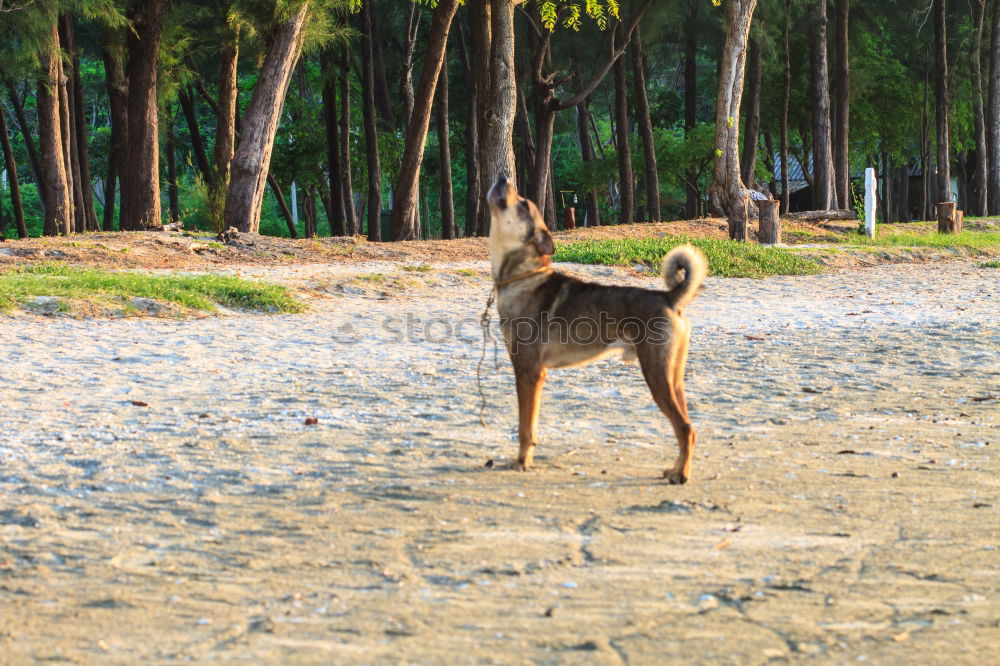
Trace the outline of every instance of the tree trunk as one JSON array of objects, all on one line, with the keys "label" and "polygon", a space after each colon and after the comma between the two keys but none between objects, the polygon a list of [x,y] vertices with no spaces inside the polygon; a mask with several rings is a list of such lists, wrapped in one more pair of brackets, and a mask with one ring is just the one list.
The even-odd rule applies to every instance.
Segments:
[{"label": "tree trunk", "polygon": [[373,67],[375,106],[377,112],[376,117],[380,126],[385,132],[395,130],[395,112],[389,91],[389,87],[386,74],[382,49],[382,45],[388,43],[382,34],[382,24],[385,19],[386,12],[376,12],[372,17],[372,26],[371,35],[373,47]]},{"label": "tree trunk", "polygon": [[63,135],[59,99],[59,42],[57,26],[53,19],[50,27],[49,40],[40,56],[41,73],[38,80],[37,105],[41,160],[42,186],[45,190],[46,204],[43,233],[48,236],[70,233],[72,226],[71,193],[63,149]]},{"label": "tree trunk", "polygon": [[29,129],[24,112],[23,103],[14,85],[9,79],[5,83],[14,112],[16,120],[26,148],[30,170],[35,183],[38,195],[43,208],[46,204],[41,162],[32,133]]},{"label": "tree trunk", "polygon": [[988,214],[993,215],[1000,215],[1000,2],[992,2],[990,63],[988,88],[987,135],[989,167],[987,188],[988,200]]},{"label": "tree trunk", "polygon": [[69,53],[71,70],[68,85],[73,146],[74,178],[80,197],[76,203],[77,215],[83,230],[92,231],[98,230],[98,226],[93,194],[89,161],[88,138],[84,108],[84,96],[80,66],[79,52],[76,46],[74,30],[72,20],[68,14],[64,14],[60,19],[66,49]]},{"label": "tree trunk", "polygon": [[422,13],[416,2],[410,2],[404,33],[401,74],[398,92],[403,101],[403,112],[402,125],[404,129],[408,127],[415,103],[414,97],[413,78],[414,55],[419,28],[419,24]]},{"label": "tree trunk", "polygon": [[440,201],[442,232],[442,239],[452,239],[456,237],[455,229],[454,200],[452,182],[449,119],[449,88],[447,58],[442,65],[438,90],[438,101],[436,129],[439,145],[441,170],[440,177]]},{"label": "tree trunk", "polygon": [[440,0],[433,11],[431,28],[427,50],[424,56],[418,88],[407,127],[405,143],[392,214],[392,237],[393,241],[419,239],[419,229],[417,221],[417,210],[419,191],[419,178],[438,78],[444,62],[450,27],[458,6],[458,0]]},{"label": "tree trunk", "polygon": [[327,160],[329,195],[328,219],[332,236],[342,236],[346,235],[344,208],[343,185],[341,181],[341,160],[340,141],[338,133],[336,87],[336,74],[332,54],[328,53],[322,58],[325,80],[323,91],[323,103],[327,148]]},{"label": "tree trunk", "polygon": [[350,153],[350,127],[351,117],[350,94],[350,60],[348,48],[345,44],[342,54],[340,80],[340,134],[341,138],[340,147],[340,169],[343,192],[343,202],[345,218],[348,233],[353,236],[360,233],[359,224],[354,206],[354,197]]},{"label": "tree trunk", "polygon": [[177,180],[175,134],[175,124],[176,118],[175,114],[168,114],[166,121],[166,134],[164,150],[166,155],[167,167],[167,178],[169,209],[169,215],[170,221],[176,223],[179,219],[179,194]]},{"label": "tree trunk", "polygon": [[[78,189],[79,180],[76,176],[78,165],[75,159],[76,150],[75,141],[75,133],[72,122],[69,82],[60,52],[57,66],[58,70],[57,85],[61,135],[61,145],[66,175],[70,196],[70,205],[71,219],[68,233],[73,232],[83,232],[85,224],[78,203],[82,198],[82,191]],[[62,38],[59,45],[62,46]]]},{"label": "tree trunk", "polygon": [[[684,82],[685,128],[685,138],[696,128],[697,120],[697,37],[698,31],[694,29],[689,29],[685,31]],[[700,193],[696,183],[698,176],[697,172],[692,169],[686,175],[685,191],[686,195],[685,216],[689,219],[700,217]],[[687,22],[688,26],[694,26],[697,20],[700,2],[694,0],[689,3],[690,10],[687,16]]]},{"label": "tree trunk", "polygon": [[739,214],[745,217],[749,198],[740,175],[739,150],[739,118],[745,66],[747,41],[752,17],[757,0],[728,0],[727,5],[727,28],[722,59],[716,109],[716,154],[712,183],[709,188],[709,205],[713,214],[736,220]]},{"label": "tree trunk", "polygon": [[897,208],[899,212],[899,222],[910,222],[911,218],[909,206],[909,166],[900,166],[897,170],[897,179],[896,188]]},{"label": "tree trunk", "polygon": [[208,160],[198,120],[195,100],[190,90],[185,87],[181,87],[178,92],[178,99],[187,124],[196,166],[203,180],[207,185],[212,186],[214,182],[214,174]]},{"label": "tree trunk", "polygon": [[[211,177],[205,179],[209,184],[209,214],[213,223],[213,227],[221,231],[225,228],[225,203],[231,175],[231,162],[234,155],[236,136],[236,120],[238,101],[238,89],[237,85],[239,52],[239,31],[227,25],[223,46],[219,56],[219,91],[216,112],[216,128],[213,152]],[[199,133],[192,127],[192,139]]]},{"label": "tree trunk", "polygon": [[[6,121],[2,104],[0,104],[0,142],[6,167],[8,183],[10,184],[10,195],[18,237],[22,239],[28,237],[25,223],[15,158],[10,142]],[[2,208],[2,201],[0,201],[0,208]]]},{"label": "tree trunk", "polygon": [[[514,18],[515,0],[489,0],[489,58],[483,61],[483,67],[490,72],[485,86],[480,78],[479,100],[483,110],[482,118],[485,125],[481,130],[480,158],[482,173],[481,181],[484,187],[490,187],[502,174],[516,187],[516,170],[513,146],[513,129],[516,112],[516,91],[514,49]],[[480,233],[486,234],[489,230],[489,216],[486,209],[484,196],[479,226]]]},{"label": "tree trunk", "polygon": [[950,102],[947,55],[947,29],[946,0],[934,0],[935,51],[936,55],[935,98],[937,162],[938,173],[936,194],[938,202],[953,201],[951,189],[950,152]]},{"label": "tree trunk", "polygon": [[832,102],[835,112],[835,122],[833,130],[834,191],[840,208],[850,208],[850,197],[849,130],[850,98],[849,21],[850,0],[836,0],[836,33],[835,56],[836,64],[835,87]]},{"label": "tree trunk", "polygon": [[[106,86],[108,92],[111,121],[111,130],[108,171],[109,176],[105,185],[105,209],[103,219],[103,230],[112,231],[114,219],[115,179],[121,187],[124,182],[123,170],[128,156],[128,85],[124,65],[124,55],[119,34],[107,30],[102,48],[102,58],[104,63]],[[123,189],[119,195],[119,202],[124,194]]]},{"label": "tree trunk", "polygon": [[827,61],[827,21],[826,0],[816,0],[813,4],[813,30],[811,35],[812,45],[811,59],[812,65],[813,182],[813,207],[820,210],[837,208],[837,201],[833,186],[833,166],[829,76]]},{"label": "tree trunk", "polygon": [[988,156],[986,136],[986,120],[984,114],[984,100],[982,76],[982,47],[985,18],[985,2],[973,1],[973,40],[971,57],[974,134],[975,149],[974,154],[974,185],[968,206],[969,214],[978,216],[987,215],[988,187]]},{"label": "tree trunk", "polygon": [[258,233],[265,185],[281,111],[293,69],[302,47],[303,29],[310,7],[309,2],[303,2],[299,9],[277,28],[267,41],[268,47],[254,92],[245,114],[240,142],[231,162],[231,181],[226,200],[224,218],[226,227],[234,227],[243,232]]},{"label": "tree trunk", "polygon": [[161,223],[159,172],[158,119],[157,95],[158,57],[165,0],[151,0],[140,4],[130,14],[131,27],[127,30],[128,62],[127,68],[128,88],[128,144],[126,162],[122,164],[122,185],[120,227],[124,230],[158,229]]},{"label": "tree trunk", "polygon": [[955,202],[947,201],[943,201],[938,203],[936,207],[938,223],[938,233],[956,233],[959,231],[958,226],[958,213]]},{"label": "tree trunk", "polygon": [[367,222],[368,240],[375,242],[382,241],[380,220],[381,208],[381,172],[379,159],[374,88],[374,78],[372,21],[371,2],[364,2],[362,8],[362,18],[363,28],[361,37],[362,45],[362,96],[368,177],[367,208]]},{"label": "tree trunk", "polygon": [[626,67],[623,58],[618,58],[614,66],[615,92],[615,115],[620,197],[619,212],[619,224],[631,224],[634,220],[634,181],[628,123],[628,104],[626,82]]},{"label": "tree trunk", "polygon": [[[589,109],[590,99],[586,98],[577,108],[577,125],[582,159],[585,164],[596,161],[596,156],[590,132],[590,113]],[[600,220],[598,203],[596,191],[592,190],[586,193],[586,226],[600,226]]]},{"label": "tree trunk", "polygon": [[289,207],[279,184],[272,174],[269,173],[267,177],[267,183],[270,187],[285,220],[291,239],[298,239],[298,232],[295,224],[294,217]]},{"label": "tree trunk", "polygon": [[643,148],[646,207],[646,219],[658,222],[661,218],[658,175],[652,123],[650,113],[645,72],[646,62],[638,26],[633,39],[632,63],[633,69],[633,83],[635,88],[636,112],[639,133]]},{"label": "tree trunk", "polygon": [[463,29],[459,33],[463,57],[466,87],[465,91],[467,107],[465,140],[466,191],[465,236],[470,237],[477,235],[479,207],[482,197],[480,179],[477,120],[478,116],[478,84],[476,74],[475,56]]},{"label": "tree trunk", "polygon": [[[763,71],[763,52],[760,35],[750,39],[747,66],[748,81],[746,95],[746,113],[745,134],[743,138],[743,150],[741,158],[741,178],[746,185],[753,188],[755,184],[754,174],[757,158],[760,130],[760,111]],[[763,33],[763,22],[758,17],[759,29]]]}]

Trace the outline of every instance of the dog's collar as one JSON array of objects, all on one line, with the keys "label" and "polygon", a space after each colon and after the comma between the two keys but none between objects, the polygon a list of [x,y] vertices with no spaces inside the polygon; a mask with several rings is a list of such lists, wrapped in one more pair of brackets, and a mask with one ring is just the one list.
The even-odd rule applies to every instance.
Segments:
[{"label": "dog's collar", "polygon": [[495,286],[497,288],[503,287],[520,280],[540,274],[545,273],[549,273],[553,271],[552,267],[548,265],[529,271],[520,273],[505,279],[496,281]]}]

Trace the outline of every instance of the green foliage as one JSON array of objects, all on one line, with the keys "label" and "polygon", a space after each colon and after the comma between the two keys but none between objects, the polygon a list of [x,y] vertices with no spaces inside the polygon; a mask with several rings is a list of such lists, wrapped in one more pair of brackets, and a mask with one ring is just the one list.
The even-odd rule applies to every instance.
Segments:
[{"label": "green foliage", "polygon": [[787,250],[728,240],[708,239],[692,239],[682,235],[664,238],[614,239],[579,241],[559,246],[553,258],[557,261],[596,264],[631,266],[637,264],[643,264],[658,272],[660,263],[668,251],[684,243],[690,243],[704,252],[709,262],[710,274],[725,277],[747,277],[756,278],[774,275],[803,275],[818,273],[821,267],[814,262],[795,255]]},{"label": "green foliage", "polygon": [[554,0],[535,0],[538,4],[543,26],[549,30],[554,30],[557,23],[570,30],[578,31],[582,24],[581,17],[583,13],[593,20],[602,31],[606,29],[610,18],[619,18],[620,6],[618,0],[584,0],[582,9],[580,2],[558,2]]},{"label": "green foliage", "polygon": [[39,264],[0,274],[0,310],[8,310],[23,304],[36,297],[53,297],[113,305],[128,305],[132,299],[141,298],[170,303],[195,310],[214,311],[218,305],[230,308],[268,312],[301,312],[305,308],[285,287],[266,283],[246,280],[234,276],[212,275],[161,276],[130,272],[115,272],[55,264]]}]

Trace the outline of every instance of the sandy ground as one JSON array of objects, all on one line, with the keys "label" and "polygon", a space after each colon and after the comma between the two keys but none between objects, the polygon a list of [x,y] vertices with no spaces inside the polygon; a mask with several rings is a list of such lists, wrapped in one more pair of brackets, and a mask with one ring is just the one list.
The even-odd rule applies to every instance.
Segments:
[{"label": "sandy ground", "polygon": [[[487,427],[479,425],[476,369],[482,343],[477,322],[488,289],[483,264],[441,264],[423,272],[383,263],[242,269],[242,273],[305,286],[313,310],[303,315],[100,321],[21,314],[0,321],[0,664],[191,662],[509,664],[994,663],[1000,644],[1000,340],[1000,272],[966,263],[884,266],[854,272],[757,280],[711,279],[688,313],[695,324],[687,387],[699,440],[692,484],[678,488],[658,480],[676,448],[635,367],[612,361],[552,373],[546,390],[536,471],[521,474],[504,469],[516,452],[512,379],[506,359],[483,373]],[[609,268],[573,267],[604,281],[656,286],[657,282]]]}]

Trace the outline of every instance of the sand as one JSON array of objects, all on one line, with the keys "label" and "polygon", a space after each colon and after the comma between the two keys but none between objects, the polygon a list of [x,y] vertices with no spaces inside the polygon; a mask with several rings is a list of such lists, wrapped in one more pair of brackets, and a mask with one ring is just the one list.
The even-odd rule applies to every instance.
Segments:
[{"label": "sand", "polygon": [[[689,311],[694,327],[687,391],[699,442],[690,485],[669,486],[658,477],[676,455],[668,424],[653,404],[636,367],[612,361],[551,373],[544,397],[536,469],[523,474],[505,469],[516,453],[513,380],[501,349],[499,370],[484,366],[485,428],[479,424],[476,368],[482,352],[478,318],[488,291],[484,263],[440,264],[425,272],[379,263],[228,269],[300,287],[312,308],[305,315],[228,315],[208,318],[99,320],[20,314],[0,319],[0,663],[145,663],[164,662],[509,664],[990,663],[1000,644],[1000,317],[1000,272],[967,263],[889,265],[846,273],[761,280],[710,279]],[[657,285],[657,281],[609,267],[569,267],[606,282]]]}]

